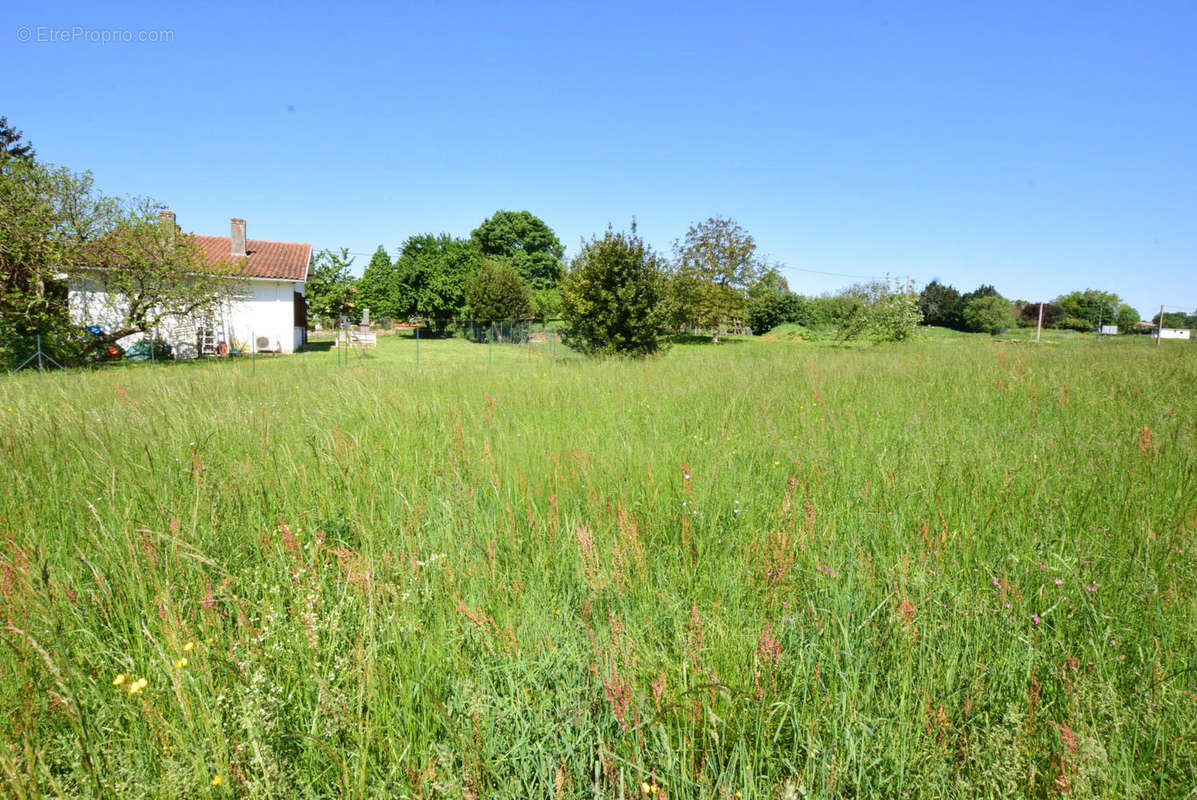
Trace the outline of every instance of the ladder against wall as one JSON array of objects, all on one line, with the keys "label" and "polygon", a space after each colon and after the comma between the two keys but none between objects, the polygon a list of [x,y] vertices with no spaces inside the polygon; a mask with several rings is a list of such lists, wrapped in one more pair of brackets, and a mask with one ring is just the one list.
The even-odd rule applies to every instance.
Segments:
[{"label": "ladder against wall", "polygon": [[224,324],[214,320],[205,320],[193,325],[188,324],[176,326],[171,332],[172,344],[175,349],[177,358],[194,358],[200,356],[220,356],[221,343],[228,342]]}]

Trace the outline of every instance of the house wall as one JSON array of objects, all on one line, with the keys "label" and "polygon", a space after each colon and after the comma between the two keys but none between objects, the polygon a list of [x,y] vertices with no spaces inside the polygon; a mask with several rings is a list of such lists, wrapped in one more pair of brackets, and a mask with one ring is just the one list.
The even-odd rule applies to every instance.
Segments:
[{"label": "house wall", "polygon": [[[230,349],[242,348],[248,354],[258,338],[263,338],[267,341],[258,351],[292,353],[302,345],[303,328],[294,325],[294,292],[304,293],[304,284],[290,281],[249,280],[241,285],[237,298],[214,321],[216,338],[227,343]],[[76,278],[69,288],[69,303],[73,320],[82,325],[97,325],[106,330],[114,329],[123,318],[127,304],[121,297],[110,297],[97,282]],[[172,345],[177,358],[194,357],[197,353],[196,321],[168,317],[159,328],[159,336]],[[118,341],[125,349],[144,337],[139,333]]]},{"label": "house wall", "polygon": [[258,339],[264,338],[269,341],[267,347],[257,346],[259,352],[264,351],[291,353],[296,349],[294,318],[294,295],[296,284],[288,281],[251,281],[244,286],[239,298],[232,304],[227,315],[229,333],[235,343],[243,343],[247,353]]}]

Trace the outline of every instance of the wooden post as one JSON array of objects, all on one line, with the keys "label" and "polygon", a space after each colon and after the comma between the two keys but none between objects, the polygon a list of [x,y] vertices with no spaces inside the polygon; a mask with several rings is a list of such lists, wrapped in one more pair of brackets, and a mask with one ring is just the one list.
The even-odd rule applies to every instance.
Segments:
[{"label": "wooden post", "polygon": [[1043,304],[1042,301],[1039,305],[1039,310],[1038,317],[1037,328],[1036,343],[1040,342],[1043,314]]},{"label": "wooden post", "polygon": [[1158,319],[1157,330],[1157,346],[1159,345],[1161,338],[1162,330],[1164,319],[1164,305],[1161,305]]}]

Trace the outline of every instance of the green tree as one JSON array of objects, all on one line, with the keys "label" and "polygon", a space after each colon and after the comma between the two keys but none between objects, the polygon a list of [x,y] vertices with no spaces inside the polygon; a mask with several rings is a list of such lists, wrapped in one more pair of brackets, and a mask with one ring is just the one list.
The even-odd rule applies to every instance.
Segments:
[{"label": "green tree", "polygon": [[781,324],[792,323],[806,324],[808,300],[802,296],[788,292],[771,292],[748,298],[748,323],[755,335],[764,334]]},{"label": "green tree", "polygon": [[1116,324],[1119,309],[1123,304],[1121,299],[1117,294],[1093,289],[1088,289],[1081,291],[1075,291],[1058,297],[1052,302],[1062,310],[1064,316],[1085,321],[1084,329],[1096,329],[1102,324]]},{"label": "green tree", "polygon": [[1137,329],[1137,325],[1141,319],[1139,312],[1134,308],[1128,304],[1123,303],[1119,305],[1116,313],[1115,322],[1120,333],[1128,333]]},{"label": "green tree", "polygon": [[530,291],[518,272],[506,262],[486,258],[481,267],[467,282],[466,295],[470,314],[475,321],[484,324],[500,321],[528,319],[531,315],[532,308]]},{"label": "green tree", "polygon": [[448,234],[424,234],[412,236],[405,242],[396,266],[396,282],[400,315],[425,319],[442,331],[449,321],[461,318],[467,305],[467,288],[470,277],[479,271],[485,258],[471,241],[452,237]]},{"label": "green tree", "polygon": [[[74,361],[124,335],[146,330],[155,323],[155,315],[207,307],[203,289],[219,297],[230,282],[211,274],[218,266],[209,267],[188,237],[163,229],[153,204],[146,199],[121,202],[96,191],[90,174],[38,163],[31,158],[0,150],[0,359],[10,363],[27,355],[37,337],[57,361]],[[70,312],[68,289],[72,283],[82,290],[75,295],[77,316],[93,315],[107,332],[101,337],[83,337]]]},{"label": "green tree", "polygon": [[834,316],[838,339],[845,341],[865,336],[877,342],[888,342],[905,340],[915,335],[922,314],[919,309],[917,296],[910,292],[901,291],[887,281],[875,281],[853,285],[839,294],[840,303],[828,306]]},{"label": "green tree", "polygon": [[553,288],[561,278],[564,248],[550,227],[526,210],[517,212],[500,210],[473,231],[470,238],[484,256],[508,261],[532,290]]},{"label": "green tree", "polygon": [[686,290],[678,293],[680,305],[689,306],[684,313],[702,327],[718,331],[719,327],[732,321],[744,319],[747,313],[748,290],[761,279],[764,268],[756,254],[756,245],[752,236],[731,218],[711,217],[690,227],[684,239],[674,245],[676,276],[681,279],[677,286]]},{"label": "green tree", "polygon": [[[1167,328],[1185,328],[1190,326],[1190,315],[1180,311],[1165,311],[1163,315],[1163,322],[1162,327]],[[1152,323],[1159,327],[1160,324],[1160,314],[1157,312],[1151,319]]]},{"label": "green tree", "polygon": [[23,133],[10,125],[6,117],[0,115],[0,154],[28,161],[33,161],[36,155],[32,144],[27,141],[23,141]]},{"label": "green tree", "polygon": [[962,307],[962,299],[960,293],[952,286],[943,284],[935,279],[925,286],[920,294],[918,302],[923,324],[957,329],[961,324],[960,314]]},{"label": "green tree", "polygon": [[788,282],[781,272],[781,266],[774,265],[762,270],[756,279],[748,288],[746,293],[749,299],[770,295],[778,296],[791,294]]},{"label": "green tree", "polygon": [[665,261],[638,237],[634,222],[630,233],[615,232],[609,227],[602,238],[592,237],[573,261],[561,288],[565,324],[563,339],[572,348],[588,354],[644,356],[657,352],[663,346],[667,323],[663,300],[665,292]]},{"label": "green tree", "polygon": [[971,298],[964,306],[962,312],[962,321],[966,330],[977,332],[987,332],[994,335],[1014,324],[1014,317],[1010,301],[996,294],[986,294]]},{"label": "green tree", "polygon": [[562,309],[562,298],[559,288],[537,290],[532,292],[532,304],[535,317],[543,322],[547,322],[560,316]]},{"label": "green tree", "polygon": [[179,231],[173,218],[160,218],[156,204],[144,198],[125,205],[112,228],[76,247],[70,270],[75,287],[74,314],[104,329],[89,344],[96,349],[137,333],[153,333],[170,320],[192,320],[219,314],[234,298],[243,281],[237,259],[227,258],[210,263],[192,235]]},{"label": "green tree", "polygon": [[336,319],[343,315],[353,320],[360,320],[360,309],[357,303],[357,293],[354,279],[350,271],[354,259],[350,256],[347,248],[342,248],[339,253],[326,249],[314,255],[311,274],[306,284],[306,294],[309,322],[321,319]]},{"label": "green tree", "polygon": [[395,266],[383,246],[379,245],[356,285],[358,290],[355,302],[361,307],[370,309],[372,318],[395,318],[401,315]]}]

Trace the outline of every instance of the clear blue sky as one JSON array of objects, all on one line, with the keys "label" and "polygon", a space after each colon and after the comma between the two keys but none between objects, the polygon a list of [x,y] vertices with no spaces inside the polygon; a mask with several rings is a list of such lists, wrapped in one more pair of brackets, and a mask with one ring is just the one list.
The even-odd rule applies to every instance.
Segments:
[{"label": "clear blue sky", "polygon": [[[853,281],[799,270],[941,279],[965,291],[988,281],[1009,297],[1039,300],[1085,286],[1116,291],[1148,318],[1162,302],[1192,311],[1197,304],[1197,3],[777,3],[772,4],[439,2],[290,4],[271,9],[203,3],[9,3],[0,13],[0,67],[6,77],[0,112],[32,140],[43,160],[92,171],[106,193],[151,195],[173,208],[186,230],[223,234],[232,215],[246,217],[250,238],[293,240],[369,254],[381,242],[393,253],[410,234],[446,231],[463,236],[498,208],[528,209],[545,220],[574,254],[580,238],[637,219],[645,238],[664,251],[692,222],[715,214],[735,217],[804,294],[836,289]],[[173,32],[173,41],[93,43],[86,38],[110,30]]]}]

